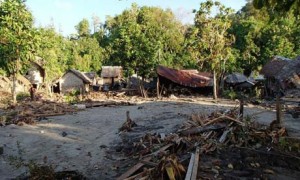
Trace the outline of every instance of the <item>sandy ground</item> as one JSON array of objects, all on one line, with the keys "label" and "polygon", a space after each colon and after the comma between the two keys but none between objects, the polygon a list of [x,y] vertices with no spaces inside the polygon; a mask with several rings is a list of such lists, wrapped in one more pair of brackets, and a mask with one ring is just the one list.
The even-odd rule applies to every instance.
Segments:
[{"label": "sandy ground", "polygon": [[[28,171],[27,168],[17,168],[11,165],[11,157],[21,157],[24,162],[34,161],[35,163],[51,165],[58,171],[67,170],[76,170],[83,174],[90,179],[114,178],[111,176],[116,174],[112,173],[115,169],[112,162],[118,158],[110,156],[107,152],[114,150],[114,145],[121,141],[120,135],[118,129],[126,119],[126,111],[130,111],[131,118],[138,124],[136,134],[143,134],[147,132],[168,133],[175,132],[192,113],[203,113],[208,114],[215,110],[228,109],[237,106],[238,102],[225,100],[216,103],[208,98],[186,98],[184,99],[170,99],[163,101],[145,101],[133,106],[98,107],[84,110],[77,113],[63,116],[52,117],[42,121],[35,125],[27,125],[21,126],[11,125],[0,128],[0,144],[3,148],[4,152],[0,157],[0,179],[10,179]],[[260,107],[256,107],[248,104],[245,108],[246,115],[252,116],[258,121],[268,125],[275,118],[275,112]],[[289,115],[284,115],[285,124],[289,131],[294,136],[300,137],[300,119],[294,119]]]}]

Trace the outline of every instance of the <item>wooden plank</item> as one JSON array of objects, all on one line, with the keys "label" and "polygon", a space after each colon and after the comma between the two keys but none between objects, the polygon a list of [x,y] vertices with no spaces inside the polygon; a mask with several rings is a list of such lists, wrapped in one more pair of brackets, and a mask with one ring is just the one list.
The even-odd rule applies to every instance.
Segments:
[{"label": "wooden plank", "polygon": [[188,167],[187,174],[186,172],[185,180],[190,180],[191,179],[193,167],[195,158],[195,154],[193,152],[191,155],[190,161]]},{"label": "wooden plank", "polygon": [[194,167],[193,165],[191,180],[196,180],[197,178],[198,168],[199,160],[200,150],[198,146],[195,153]]},{"label": "wooden plank", "polygon": [[[138,163],[131,168],[119,177],[118,176],[117,180],[122,180],[127,178],[137,171],[142,167],[144,166],[144,163],[140,162]],[[142,160],[146,161],[150,161],[152,158],[152,157],[148,157]]]},{"label": "wooden plank", "polygon": [[[137,171],[146,164],[142,163],[144,162],[139,162],[119,177],[118,176],[117,180],[121,180],[125,179],[129,177]],[[164,146],[158,150],[151,154],[149,155],[155,155],[162,151],[164,151],[173,145],[174,144],[168,144]],[[150,156],[146,157],[146,156],[141,160],[144,161],[149,161],[153,158]]]}]

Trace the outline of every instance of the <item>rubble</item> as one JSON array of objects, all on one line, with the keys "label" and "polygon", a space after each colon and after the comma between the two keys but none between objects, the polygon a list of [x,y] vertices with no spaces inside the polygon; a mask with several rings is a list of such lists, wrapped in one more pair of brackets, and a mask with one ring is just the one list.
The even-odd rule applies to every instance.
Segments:
[{"label": "rubble", "polygon": [[[214,112],[209,115],[197,114],[192,114],[190,118],[177,133],[169,134],[146,134],[138,141],[133,143],[133,150],[126,155],[139,158],[139,162],[122,175],[117,179],[184,179],[204,179],[219,178],[254,177],[268,177],[277,173],[265,162],[256,162],[260,160],[249,161],[253,156],[245,156],[244,152],[248,152],[264,155],[275,156],[282,156],[291,158],[293,162],[300,164],[300,157],[298,157],[299,149],[292,151],[282,147],[282,143],[288,138],[286,129],[280,126],[274,127],[263,126],[248,119],[241,119],[238,107],[227,111],[218,111]],[[247,162],[247,169],[243,169],[236,158],[232,161],[224,160],[221,158],[227,158],[222,153],[228,153],[233,156],[230,152],[235,152],[237,151],[243,154],[241,160]]]},{"label": "rubble", "polygon": [[49,101],[39,100],[41,101],[24,101],[16,105],[12,105],[10,106],[6,109],[4,111],[0,116],[0,126],[2,126],[12,124],[23,125],[23,123],[30,124],[34,124],[38,121],[45,119],[50,116],[54,116],[63,115],[67,113],[74,113],[78,111],[77,109],[68,104],[62,103],[57,103]]}]

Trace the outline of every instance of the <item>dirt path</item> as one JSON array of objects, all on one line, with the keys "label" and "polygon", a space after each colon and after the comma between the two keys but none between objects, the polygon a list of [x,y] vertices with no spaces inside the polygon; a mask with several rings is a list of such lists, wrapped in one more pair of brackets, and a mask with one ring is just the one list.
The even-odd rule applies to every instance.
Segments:
[{"label": "dirt path", "polygon": [[[208,114],[215,110],[228,109],[237,106],[237,102],[231,101],[222,101],[218,103],[214,103],[211,99],[205,98],[189,98],[185,99],[176,99],[164,101],[147,101],[134,106],[97,107],[97,108],[87,109],[76,114],[54,117],[44,120],[33,126],[28,125],[22,126],[11,125],[0,128],[0,144],[3,148],[4,152],[0,157],[0,175],[1,179],[8,179],[13,178],[25,172],[26,168],[17,168],[8,164],[12,161],[10,157],[17,157],[21,156],[24,162],[33,161],[40,164],[51,164],[57,171],[68,170],[76,170],[82,173],[90,179],[103,178],[111,178],[117,175],[116,168],[113,163],[120,157],[113,157],[105,152],[114,150],[114,145],[121,141],[118,129],[126,119],[126,111],[130,111],[131,118],[138,124],[136,130],[127,134],[135,134],[135,138],[147,132],[154,133],[154,132],[167,134],[175,131],[193,113],[200,112]],[[253,106],[249,106],[245,108],[246,115],[257,114],[256,119],[259,121],[267,124],[275,119],[275,112]],[[290,128],[299,127],[299,121],[291,119],[287,124]],[[293,130],[297,133],[297,128]]]}]

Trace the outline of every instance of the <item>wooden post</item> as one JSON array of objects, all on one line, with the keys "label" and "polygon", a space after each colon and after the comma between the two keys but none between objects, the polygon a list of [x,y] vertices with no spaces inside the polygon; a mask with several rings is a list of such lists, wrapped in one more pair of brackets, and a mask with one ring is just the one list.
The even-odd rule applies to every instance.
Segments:
[{"label": "wooden post", "polygon": [[282,106],[280,102],[280,98],[278,94],[276,97],[276,119],[277,123],[281,125],[282,123]]},{"label": "wooden post", "polygon": [[240,119],[243,120],[244,108],[244,101],[243,96],[240,100],[240,107],[239,111]]},{"label": "wooden post", "polygon": [[159,87],[160,83],[159,85],[159,75],[157,78],[157,98],[160,98],[160,94]]}]

